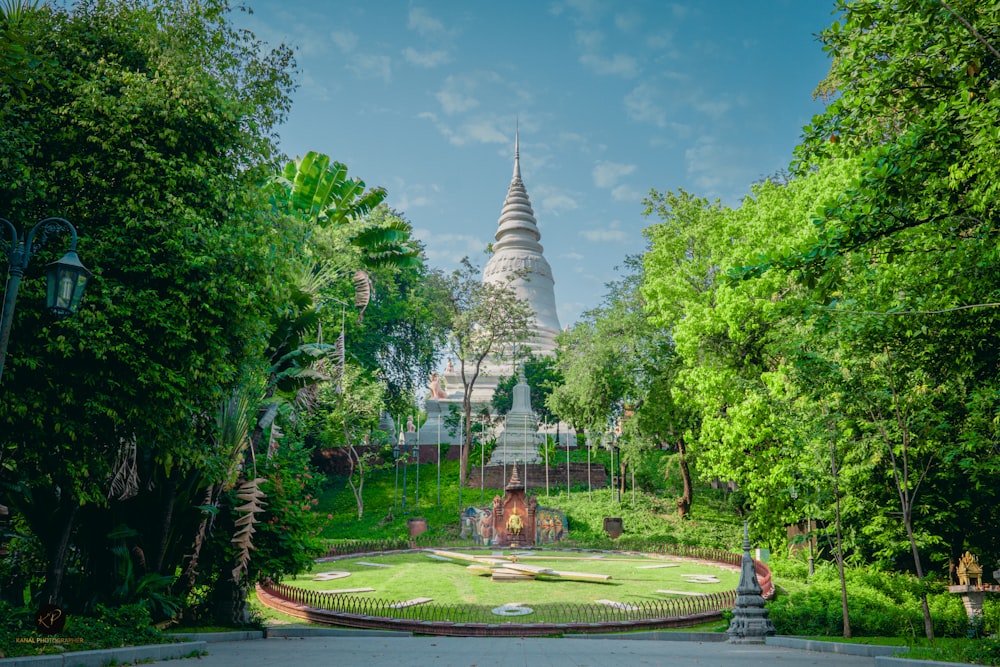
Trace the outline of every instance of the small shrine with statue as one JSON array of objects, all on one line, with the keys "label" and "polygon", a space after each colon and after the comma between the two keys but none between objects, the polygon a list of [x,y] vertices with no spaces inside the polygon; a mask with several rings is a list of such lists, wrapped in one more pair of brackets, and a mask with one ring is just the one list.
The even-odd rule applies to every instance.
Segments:
[{"label": "small shrine with statue", "polygon": [[[959,594],[962,598],[963,604],[969,618],[982,615],[984,598],[987,593],[1000,593],[1000,585],[984,584],[982,580],[983,569],[974,555],[967,551],[962,556],[955,570],[959,585],[953,585],[948,587],[949,592]],[[1000,571],[998,571],[993,574],[996,578]]]},{"label": "small shrine with statue", "polygon": [[516,464],[503,496],[495,496],[490,507],[470,507],[463,511],[461,536],[465,538],[471,537],[476,544],[514,548],[521,548],[559,542],[567,537],[568,529],[565,514],[557,509],[541,507],[533,495],[527,495]]}]

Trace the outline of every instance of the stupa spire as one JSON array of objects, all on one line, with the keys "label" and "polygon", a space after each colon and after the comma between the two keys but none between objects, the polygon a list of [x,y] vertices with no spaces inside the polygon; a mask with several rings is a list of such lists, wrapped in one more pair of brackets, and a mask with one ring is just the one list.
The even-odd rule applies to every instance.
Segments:
[{"label": "stupa spire", "polygon": [[515,137],[513,174],[498,222],[492,256],[484,269],[484,283],[511,284],[520,298],[524,299],[532,309],[534,316],[531,338],[527,344],[537,352],[548,353],[555,350],[554,337],[561,330],[556,312],[554,292],[554,281],[550,266],[544,256],[540,240],[541,236],[528,194],[521,177],[519,149],[519,127],[515,127]]},{"label": "stupa spire", "polygon": [[516,121],[515,139],[514,166],[512,181],[521,181],[521,177],[519,161],[519,125]]}]

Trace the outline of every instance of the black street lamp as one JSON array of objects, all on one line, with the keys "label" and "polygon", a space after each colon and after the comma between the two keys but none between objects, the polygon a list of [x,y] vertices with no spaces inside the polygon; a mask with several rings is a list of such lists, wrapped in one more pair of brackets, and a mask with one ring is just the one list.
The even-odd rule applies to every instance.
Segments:
[{"label": "black street lamp", "polygon": [[402,453],[404,466],[403,469],[403,484],[402,507],[403,515],[407,514],[407,473],[409,448],[405,438],[405,432],[401,429],[400,432],[398,442],[398,447]]},{"label": "black street lamp", "polygon": [[68,229],[71,234],[70,249],[62,258],[46,266],[47,284],[46,306],[57,317],[71,316],[76,312],[91,274],[82,264],[76,252],[77,233],[72,224],[63,218],[49,217],[35,224],[24,239],[18,239],[17,230],[9,220],[0,218],[9,227],[11,248],[8,257],[8,280],[0,324],[0,379],[3,371],[19,285],[31,259],[52,236]]},{"label": "black street lamp", "polygon": [[394,488],[393,511],[395,510],[396,504],[396,500],[398,496],[399,482],[399,468],[400,448],[397,442],[392,449],[395,471],[395,484]]}]

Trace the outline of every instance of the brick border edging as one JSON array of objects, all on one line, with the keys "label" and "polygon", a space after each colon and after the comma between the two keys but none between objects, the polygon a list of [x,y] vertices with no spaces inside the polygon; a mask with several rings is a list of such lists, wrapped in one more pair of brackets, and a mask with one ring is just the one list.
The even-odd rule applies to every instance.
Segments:
[{"label": "brick border edging", "polygon": [[[691,627],[723,618],[724,610],[714,610],[674,617],[665,617],[625,621],[609,621],[594,623],[540,623],[528,624],[506,623],[458,623],[361,615],[313,607],[288,600],[272,593],[259,583],[255,587],[258,600],[265,606],[299,619],[329,625],[359,629],[384,630],[439,636],[544,636],[572,634],[601,634],[634,631],[644,631]],[[326,561],[382,554],[424,551],[428,547],[347,554],[316,559]],[[759,574],[766,573],[765,580],[768,586],[765,597],[773,595],[774,589],[768,566],[755,558],[755,568]],[[566,551],[638,554],[645,553],[626,549],[612,550],[571,548]],[[718,564],[732,566],[732,562],[719,560]],[[476,549],[489,549],[490,547],[462,547]]]}]

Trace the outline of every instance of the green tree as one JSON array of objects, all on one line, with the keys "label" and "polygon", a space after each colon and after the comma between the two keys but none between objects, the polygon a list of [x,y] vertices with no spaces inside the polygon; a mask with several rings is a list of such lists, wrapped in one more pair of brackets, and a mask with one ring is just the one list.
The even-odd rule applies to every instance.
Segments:
[{"label": "green tree", "polygon": [[[112,527],[122,523],[134,529],[147,566],[159,574],[173,574],[187,548],[200,512],[187,501],[202,480],[220,477],[228,464],[212,447],[213,415],[243,377],[263,374],[268,318],[282,300],[298,228],[271,215],[259,187],[277,153],[272,133],[289,108],[293,62],[288,49],[264,50],[253,36],[231,27],[225,2],[190,4],[122,2],[78,2],[71,10],[46,4],[26,13],[16,28],[27,53],[44,53],[48,66],[29,71],[35,83],[22,97],[5,78],[0,123],[8,138],[0,148],[0,160],[15,176],[0,183],[0,208],[17,221],[33,221],[55,214],[73,221],[80,233],[80,251],[94,274],[82,312],[70,321],[54,322],[42,312],[39,280],[25,280],[0,403],[0,441],[17,465],[13,475],[4,475],[2,492],[43,543],[49,562],[43,599],[65,601],[72,609],[108,597],[115,582],[98,576]],[[109,481],[122,469],[135,472],[132,497],[109,495]],[[55,249],[48,248],[37,260],[41,265]]]},{"label": "green tree", "polygon": [[449,275],[435,274],[449,322],[451,350],[459,362],[459,373],[463,386],[462,410],[464,421],[463,445],[460,460],[460,484],[464,486],[468,475],[469,455],[472,443],[472,393],[484,365],[488,360],[500,358],[507,349],[527,338],[532,315],[530,306],[518,296],[510,285],[485,283],[481,280],[481,271],[465,257],[461,266]]},{"label": "green tree", "polygon": [[[559,383],[560,377],[555,367],[555,359],[550,356],[538,356],[530,355],[523,363],[525,377],[530,388],[530,397],[532,409],[542,420],[551,420],[556,416],[547,408],[546,401],[553,387]],[[501,415],[508,413],[513,406],[513,388],[519,381],[516,373],[499,379],[491,401],[494,413]]]}]

